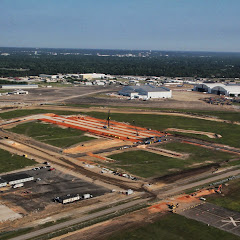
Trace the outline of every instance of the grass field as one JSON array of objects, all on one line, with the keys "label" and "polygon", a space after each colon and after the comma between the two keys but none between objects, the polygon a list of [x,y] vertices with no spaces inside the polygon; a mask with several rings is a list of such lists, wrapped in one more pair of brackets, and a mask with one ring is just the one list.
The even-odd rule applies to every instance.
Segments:
[{"label": "grass field", "polygon": [[223,185],[223,190],[224,196],[223,196],[220,194],[216,195],[216,194],[208,196],[206,200],[217,205],[231,210],[240,212],[240,206],[239,202],[240,198],[240,190],[239,192],[240,186],[240,181],[238,178],[237,180],[231,181],[228,186]]},{"label": "grass field", "polygon": [[27,166],[30,166],[35,164],[36,163],[35,161],[18,155],[12,154],[7,151],[0,149],[0,173],[7,172],[23,168]]},{"label": "grass field", "polygon": [[184,153],[190,153],[189,159],[184,159],[186,160],[167,157],[157,154],[141,150],[124,152],[119,154],[110,155],[109,157],[117,161],[110,165],[115,168],[120,168],[138,176],[147,178],[149,177],[160,176],[175,171],[193,167],[195,166],[190,166],[196,163],[208,164],[204,162],[207,161],[220,162],[236,157],[233,155],[228,153],[224,153],[203,148],[191,145],[180,143],[171,143],[167,144],[162,144],[158,147],[163,147],[170,150],[173,150]]},{"label": "grass field", "polygon": [[[147,110],[152,111],[150,110],[155,110],[165,112],[173,112],[171,111],[182,113],[192,114],[196,114],[202,116],[210,116],[217,117],[224,120],[236,121],[240,121],[240,116],[239,112],[231,111],[210,111],[204,110],[184,109],[176,109],[156,108],[143,107],[123,106],[108,106],[111,108],[130,110],[132,109]],[[85,104],[81,105],[77,104],[65,104],[65,106],[80,107],[88,108],[93,107],[105,107],[103,106],[91,104]],[[236,103],[236,105],[240,105],[240,104]]]},{"label": "grass field", "polygon": [[217,151],[201,147],[189,144],[176,142],[169,142],[171,143],[164,144],[160,144],[158,147],[183,153],[187,153],[191,155],[189,155],[189,160],[191,160],[193,162],[202,162],[207,161],[220,162],[232,159],[234,159],[237,157],[236,155],[224,152]]},{"label": "grass field", "polygon": [[69,128],[63,129],[56,125],[49,124],[38,122],[30,122],[28,123],[20,124],[13,128],[8,130],[19,134],[22,134],[26,135],[35,139],[49,144],[55,146],[63,148],[65,148],[75,144],[93,139],[92,137],[85,136],[83,135],[85,132],[75,129]]},{"label": "grass field", "polygon": [[235,240],[239,240],[239,237],[232,234],[207,225],[196,221],[188,219],[182,216],[175,214],[167,215],[163,217],[159,220],[141,227],[130,230],[125,230],[121,232],[114,234],[106,240],[193,240],[191,239],[198,240],[213,240],[220,239]]},{"label": "grass field", "polygon": [[157,154],[141,150],[137,150],[139,151],[130,151],[112,155],[108,156],[109,157],[117,161],[111,164],[111,166],[115,168],[120,168],[138,176],[146,178],[150,177],[163,175],[169,172],[169,169],[183,169],[185,166],[185,161],[180,159],[176,159],[159,155]]},{"label": "grass field", "polygon": [[[224,137],[217,139],[210,139],[205,136],[197,135],[193,135],[198,138],[218,143],[225,144],[236,147],[240,147],[240,142],[236,140],[240,134],[240,126],[226,123],[221,123],[212,121],[204,120],[182,117],[172,116],[168,116],[136,114],[111,113],[111,119],[114,120],[131,123],[134,119],[136,124],[136,125],[150,128],[158,130],[163,130],[170,127],[192,130],[213,132],[221,135]],[[67,115],[76,114],[80,112],[64,111],[60,111],[37,109],[33,110],[17,110],[1,113],[0,112],[0,117],[4,119],[8,119],[18,117],[34,114],[41,113],[46,113],[50,112],[55,113],[61,115]],[[240,114],[233,112],[207,112],[202,111],[202,113],[207,113],[221,117],[224,119],[228,119],[236,120],[240,121]],[[107,117],[107,113],[95,112],[89,112],[88,115],[104,119]]]},{"label": "grass field", "polygon": [[[183,117],[173,116],[167,116],[136,114],[129,114],[111,113],[111,119],[122,122],[127,122],[131,123],[134,119],[136,124],[136,125],[145,127],[157,130],[163,130],[169,128],[180,128],[190,130],[204,131],[216,133],[222,135],[222,138],[212,139],[208,138],[208,140],[213,142],[220,143],[236,147],[240,147],[240,141],[238,141],[240,133],[240,126],[232,124],[216,122],[212,121],[197,119]],[[106,119],[107,113],[94,112],[90,112],[88,115],[99,118]],[[195,134],[196,138],[200,138],[202,137]]]},{"label": "grass field", "polygon": [[[162,130],[173,127],[176,128],[180,128],[190,130],[205,131],[217,133],[222,135],[222,138],[216,139],[210,139],[205,136],[197,135],[193,135],[197,138],[203,139],[214,142],[228,145],[236,147],[240,147],[240,141],[237,140],[240,133],[240,126],[238,125],[231,124],[191,118],[172,116],[168,116],[136,114],[111,113],[111,119],[123,122],[127,122],[132,123],[132,120],[135,120],[136,125],[150,128],[158,130]],[[57,114],[64,115],[69,114],[69,115],[78,113],[80,112],[62,111],[53,111],[47,110],[36,109],[32,110],[18,110],[0,113],[0,117],[5,119],[9,119],[15,117],[19,117],[28,115],[32,114],[52,112]],[[212,115],[217,115],[221,116],[225,119],[230,118],[236,120],[240,120],[240,113],[228,112],[212,112]],[[104,119],[106,119],[108,113],[94,112],[89,112],[88,115]],[[204,113],[210,113],[205,111]]]}]

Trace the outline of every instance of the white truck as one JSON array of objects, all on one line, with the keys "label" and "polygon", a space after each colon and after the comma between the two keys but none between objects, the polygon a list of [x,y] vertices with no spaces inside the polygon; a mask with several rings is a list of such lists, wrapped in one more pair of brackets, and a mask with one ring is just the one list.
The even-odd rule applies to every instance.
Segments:
[{"label": "white truck", "polygon": [[24,183],[19,183],[14,185],[13,184],[12,188],[17,188],[25,186],[24,185]]},{"label": "white truck", "polygon": [[93,197],[93,195],[89,194],[84,194],[82,197],[82,199],[88,199]]}]

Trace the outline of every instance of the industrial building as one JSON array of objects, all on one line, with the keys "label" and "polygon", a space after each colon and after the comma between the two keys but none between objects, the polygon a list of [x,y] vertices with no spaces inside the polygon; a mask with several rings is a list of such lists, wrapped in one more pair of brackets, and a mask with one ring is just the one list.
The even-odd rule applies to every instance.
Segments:
[{"label": "industrial building", "polygon": [[226,85],[224,86],[217,86],[212,89],[212,93],[219,95],[223,95],[233,97],[240,97],[240,85]]},{"label": "industrial building", "polygon": [[215,87],[220,86],[224,86],[224,84],[218,83],[200,83],[202,84],[197,84],[195,85],[193,90],[196,91],[203,92],[212,93],[212,89]]},{"label": "industrial building", "polygon": [[171,98],[172,96],[172,90],[169,89],[165,87],[157,87],[150,85],[146,85],[148,86],[127,86],[123,88],[123,89],[119,91],[119,94],[125,96],[129,96],[131,99],[136,98],[146,99],[157,98]]},{"label": "industrial building", "polygon": [[22,174],[11,174],[5,175],[1,177],[1,180],[5,181],[10,185],[12,185],[26,182],[31,181],[35,180],[33,179],[35,178],[25,173],[20,173]]},{"label": "industrial building", "polygon": [[240,95],[240,85],[234,84],[230,84],[212,83],[203,83],[201,84],[197,84],[195,85],[193,90],[195,91],[204,92],[220,95],[223,95],[233,97],[239,97]]},{"label": "industrial building", "polygon": [[1,85],[1,88],[4,89],[25,89],[38,88],[38,85],[31,84],[29,85],[23,85],[21,84],[17,85],[11,84],[13,85]]},{"label": "industrial building", "polygon": [[71,203],[77,201],[81,199],[81,196],[78,194],[69,194],[61,197],[57,197],[56,200],[61,203],[64,204]]},{"label": "industrial building", "polygon": [[86,74],[81,74],[79,75],[80,79],[85,80],[100,79],[102,79],[106,77],[106,76],[105,74],[97,73],[88,73]]}]

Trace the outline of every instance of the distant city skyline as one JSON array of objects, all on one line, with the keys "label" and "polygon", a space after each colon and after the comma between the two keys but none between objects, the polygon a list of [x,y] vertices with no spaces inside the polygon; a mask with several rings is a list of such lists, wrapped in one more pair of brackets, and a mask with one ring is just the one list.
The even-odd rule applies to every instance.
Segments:
[{"label": "distant city skyline", "polygon": [[72,0],[43,0],[39,1],[25,0],[0,0],[1,13],[0,18],[0,30],[1,34],[0,43],[0,47],[23,47],[46,48],[68,48],[91,49],[111,49],[134,50],[191,51],[232,52],[240,52],[240,17],[238,11],[240,4],[240,0],[210,0],[195,1],[189,0],[123,0],[119,1],[105,0],[90,0],[86,1]]}]

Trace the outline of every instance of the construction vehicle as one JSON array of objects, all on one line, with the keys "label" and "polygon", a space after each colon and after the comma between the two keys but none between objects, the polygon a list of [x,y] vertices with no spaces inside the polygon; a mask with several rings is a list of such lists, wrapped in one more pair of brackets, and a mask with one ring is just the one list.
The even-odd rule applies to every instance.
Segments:
[{"label": "construction vehicle", "polygon": [[19,183],[14,185],[13,184],[12,188],[17,188],[25,186],[24,185],[24,183]]},{"label": "construction vehicle", "polygon": [[221,194],[222,192],[222,185],[221,183],[216,191],[215,189],[215,192]]},{"label": "construction vehicle", "polygon": [[170,212],[174,212],[177,210],[175,209],[179,207],[179,206],[178,202],[177,204],[170,203],[168,204],[167,204],[170,210]]}]

